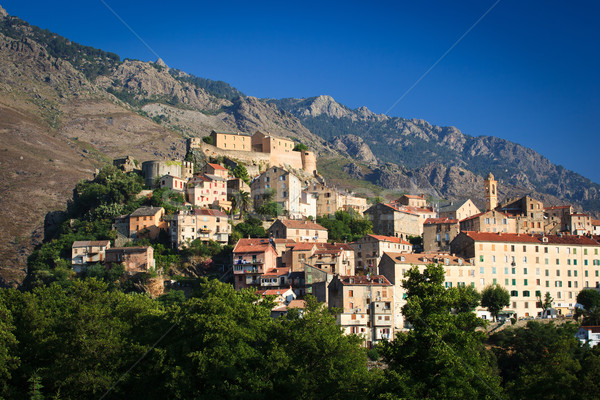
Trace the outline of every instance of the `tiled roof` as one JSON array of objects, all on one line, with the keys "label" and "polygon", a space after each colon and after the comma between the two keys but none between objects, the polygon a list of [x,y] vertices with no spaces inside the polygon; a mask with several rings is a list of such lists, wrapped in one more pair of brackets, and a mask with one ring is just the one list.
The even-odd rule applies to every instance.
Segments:
[{"label": "tiled roof", "polygon": [[396,263],[403,264],[411,264],[418,265],[430,263],[438,263],[445,264],[445,260],[447,259],[450,265],[461,265],[461,261],[464,265],[465,263],[463,258],[454,256],[448,254],[432,253],[399,253],[385,252],[384,254],[393,259]]},{"label": "tiled roof", "polygon": [[273,289],[259,290],[255,293],[265,296],[273,295],[277,296],[282,295],[289,291],[291,291],[291,288],[287,288],[285,289]]},{"label": "tiled roof", "polygon": [[209,174],[205,174],[205,178],[206,178],[211,181],[227,181],[226,179],[220,176]]},{"label": "tiled roof", "polygon": [[589,217],[589,215],[588,214],[580,213],[573,213],[572,212],[571,217],[575,216],[582,217]]},{"label": "tiled roof", "polygon": [[316,243],[310,242],[306,243],[297,243],[289,245],[288,246],[294,251],[307,251],[312,250]]},{"label": "tiled roof", "polygon": [[162,210],[164,211],[165,210],[161,207],[142,207],[137,209],[132,213],[130,215],[131,217],[148,216],[154,216]]},{"label": "tiled roof", "polygon": [[274,247],[270,244],[269,239],[258,238],[256,239],[240,239],[234,248],[233,253],[263,253],[268,250],[269,247]]},{"label": "tiled roof", "polygon": [[456,224],[459,222],[458,219],[442,218],[428,218],[424,223],[424,225],[437,224]]},{"label": "tiled roof", "polygon": [[410,243],[406,241],[396,237],[389,236],[377,235],[369,234],[368,237],[371,237],[379,241],[395,243],[410,245]]},{"label": "tiled roof", "polygon": [[391,284],[387,278],[383,275],[373,275],[368,277],[364,276],[356,275],[358,276],[339,276],[340,282],[344,285],[370,285],[387,286],[391,286]]},{"label": "tiled roof", "polygon": [[403,197],[411,199],[425,199],[425,196],[423,195],[405,195],[401,196]]},{"label": "tiled roof", "polygon": [[194,212],[195,215],[203,215],[217,217],[227,217],[226,213],[220,210],[210,209],[195,209]]},{"label": "tiled roof", "polygon": [[315,222],[307,220],[299,220],[283,219],[279,220],[286,228],[291,229],[310,229],[323,230],[327,230],[327,229]]},{"label": "tiled roof", "polygon": [[214,169],[217,170],[227,170],[226,168],[218,164],[210,163],[206,163]]},{"label": "tiled roof", "polygon": [[592,219],[591,222],[592,225],[595,226],[600,226],[600,220],[594,219]]},{"label": "tiled roof", "polygon": [[585,330],[587,331],[591,331],[593,333],[600,333],[600,326],[581,326],[580,328]]},{"label": "tiled roof", "polygon": [[464,200],[460,201],[455,201],[445,204],[439,206],[439,212],[452,212],[456,211],[462,207],[463,205],[469,201],[469,199]]},{"label": "tiled roof", "polygon": [[261,276],[266,277],[275,277],[279,276],[286,275],[289,273],[289,267],[281,267],[279,268],[273,268],[268,271],[267,271]]},{"label": "tiled roof", "polygon": [[98,247],[105,247],[109,245],[111,241],[107,240],[101,240],[99,241],[75,241],[72,246],[73,247],[93,247],[91,246]]},{"label": "tiled roof", "polygon": [[164,175],[159,179],[167,178],[170,177],[174,179],[185,180],[185,179],[179,177],[174,175],[168,174]]},{"label": "tiled roof", "polygon": [[305,300],[301,300],[295,299],[291,301],[290,302],[287,307],[288,309],[291,308],[299,308],[303,309],[306,307],[306,303]]},{"label": "tiled roof", "polygon": [[470,220],[484,216],[484,215],[489,213],[493,214],[494,212],[504,216],[506,217],[510,217],[511,216],[503,212],[495,210],[489,210],[491,211],[482,212],[460,220],[460,222],[462,222]]},{"label": "tiled roof", "polygon": [[506,233],[477,232],[471,231],[463,231],[464,234],[476,241],[493,242],[526,243],[544,243],[544,238],[546,238],[548,244],[561,244],[580,245],[599,246],[600,244],[593,239],[585,236],[571,235],[548,235],[548,236],[524,234]]},{"label": "tiled roof", "polygon": [[252,134],[247,133],[243,132],[239,132],[221,131],[215,131],[217,130],[213,131],[218,134],[239,135],[237,136],[252,136]]}]

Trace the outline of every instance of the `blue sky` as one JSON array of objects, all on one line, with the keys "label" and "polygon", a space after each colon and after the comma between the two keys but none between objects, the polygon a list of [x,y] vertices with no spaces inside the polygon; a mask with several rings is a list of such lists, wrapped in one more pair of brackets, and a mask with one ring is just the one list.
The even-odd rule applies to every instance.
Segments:
[{"label": "blue sky", "polygon": [[[248,95],[273,98],[314,96],[326,93],[351,108],[365,106],[378,113],[386,112],[429,67],[494,4],[495,0],[458,1],[334,2],[242,2],[128,1],[104,0],[151,48],[152,52],[114,16],[100,0],[76,1],[0,0],[0,4],[11,14],[84,44],[115,52],[123,57],[154,61],[157,53],[170,66],[199,76],[228,82]],[[438,125],[453,126],[470,135],[492,135],[511,140],[532,148],[547,158],[600,183],[600,169],[596,168],[596,156],[600,143],[600,30],[597,22],[600,18],[600,1],[502,0],[388,115],[408,118],[421,118]]]}]

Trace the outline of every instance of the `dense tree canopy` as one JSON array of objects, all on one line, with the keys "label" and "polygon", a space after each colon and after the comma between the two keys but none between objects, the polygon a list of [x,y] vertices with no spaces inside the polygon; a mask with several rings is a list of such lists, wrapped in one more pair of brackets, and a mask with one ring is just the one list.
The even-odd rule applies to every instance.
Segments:
[{"label": "dense tree canopy", "polygon": [[491,314],[496,320],[500,311],[505,307],[510,306],[510,295],[506,289],[498,285],[489,285],[482,290],[481,297],[481,303],[482,307],[486,307]]},{"label": "dense tree canopy", "polygon": [[339,210],[333,215],[329,215],[318,217],[317,222],[322,226],[328,230],[329,240],[338,242],[349,241],[353,241],[357,240],[365,235],[372,233],[372,224],[370,220],[361,216],[353,210],[347,211]]}]

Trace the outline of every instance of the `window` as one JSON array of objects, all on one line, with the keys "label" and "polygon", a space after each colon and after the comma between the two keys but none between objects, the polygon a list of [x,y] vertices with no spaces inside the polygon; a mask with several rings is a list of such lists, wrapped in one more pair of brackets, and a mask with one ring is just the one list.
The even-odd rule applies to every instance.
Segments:
[{"label": "window", "polygon": [[511,297],[517,297],[518,295],[518,291],[514,290],[512,291],[511,292]]},{"label": "window", "polygon": [[515,286],[516,286],[516,279],[512,279],[512,285]]},{"label": "window", "polygon": [[353,290],[349,290],[348,293],[349,297],[353,297]]},{"label": "window", "polygon": [[527,291],[523,291],[523,297],[528,297],[530,296],[530,292],[526,290]]},{"label": "window", "polygon": [[545,276],[549,277],[547,276],[549,276],[549,271],[547,268],[545,271]]},{"label": "window", "polygon": [[527,274],[528,273],[528,269],[526,268],[524,268],[524,274]]},{"label": "window", "polygon": [[496,274],[496,267],[492,267],[492,273],[495,274]]},{"label": "window", "polygon": [[524,279],[524,286],[527,286],[528,284],[528,279]]},{"label": "window", "polygon": [[557,269],[556,272],[556,276],[559,277],[560,275],[560,270]]},{"label": "window", "polygon": [[482,255],[480,255],[480,262],[484,262],[484,256]]}]

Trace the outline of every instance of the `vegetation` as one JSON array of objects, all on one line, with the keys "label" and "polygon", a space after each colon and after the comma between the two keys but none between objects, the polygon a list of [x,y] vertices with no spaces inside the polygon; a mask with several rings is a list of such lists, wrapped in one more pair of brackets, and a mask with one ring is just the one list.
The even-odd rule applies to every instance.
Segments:
[{"label": "vegetation", "polygon": [[253,216],[247,216],[244,222],[238,224],[233,227],[232,242],[237,242],[241,238],[266,238],[267,234],[262,224],[262,220]]},{"label": "vegetation", "polygon": [[337,242],[349,241],[354,241],[368,234],[372,233],[372,225],[371,221],[364,217],[361,217],[358,213],[353,210],[347,211],[339,210],[333,215],[329,215],[318,217],[316,222],[328,230],[329,240]]},{"label": "vegetation", "polygon": [[196,77],[192,75],[184,74],[180,70],[172,69],[169,71],[174,78],[182,82],[190,84],[198,88],[203,89],[210,94],[218,98],[226,99],[230,101],[240,97],[246,97],[243,93],[238,90],[227,83],[222,81],[216,81],[205,78]]},{"label": "vegetation", "polygon": [[0,32],[7,36],[15,39],[24,41],[29,37],[44,46],[49,55],[56,58],[60,58],[68,61],[78,70],[82,72],[88,79],[93,80],[100,75],[109,75],[112,70],[120,64],[120,59],[117,54],[78,44],[67,39],[46,29],[42,29],[36,26],[30,25],[26,22],[16,17],[11,17],[0,19]]},{"label": "vegetation", "polygon": [[212,145],[214,144],[213,141],[213,137],[211,136],[204,136],[203,138],[202,136],[202,141],[205,143]]},{"label": "vegetation", "polygon": [[232,172],[232,175],[240,179],[249,185],[250,183],[250,177],[246,168],[242,163],[238,163]]},{"label": "vegetation", "polygon": [[298,143],[294,146],[293,151],[306,151],[308,150],[308,146],[302,143]]},{"label": "vegetation", "polygon": [[258,296],[248,291],[234,291],[231,285],[205,280],[198,286],[197,296],[185,301],[179,294],[168,295],[157,301],[144,296],[111,291],[105,283],[91,279],[77,282],[66,288],[55,284],[28,292],[4,289],[0,291],[0,309],[7,318],[0,319],[5,329],[0,330],[5,346],[0,354],[0,395],[12,399],[32,398],[23,388],[31,388],[33,380],[39,394],[45,398],[143,398],[148,399],[171,398],[179,399],[202,398],[222,399],[239,398],[325,398],[340,399],[359,396],[367,391],[368,375],[365,352],[359,347],[357,336],[343,336],[329,310],[309,297],[305,313],[290,312],[288,316],[275,320],[270,317],[271,301],[258,302]]},{"label": "vegetation", "polygon": [[494,359],[484,347],[485,333],[475,328],[484,326],[484,322],[468,309],[473,300],[472,293],[465,290],[446,290],[443,285],[445,278],[444,266],[439,265],[429,265],[421,273],[417,266],[409,270],[402,285],[406,291],[406,304],[402,308],[402,315],[413,328],[405,334],[399,334],[393,343],[384,343],[382,351],[384,359],[390,367],[383,373],[385,378],[380,389],[383,393],[382,398],[437,398],[452,399],[475,398],[501,398],[500,378],[494,373]]},{"label": "vegetation", "polygon": [[489,285],[482,290],[481,297],[481,303],[482,307],[486,307],[491,314],[494,318],[495,321],[499,313],[503,308],[510,305],[510,295],[508,291],[504,288],[498,285]]}]

